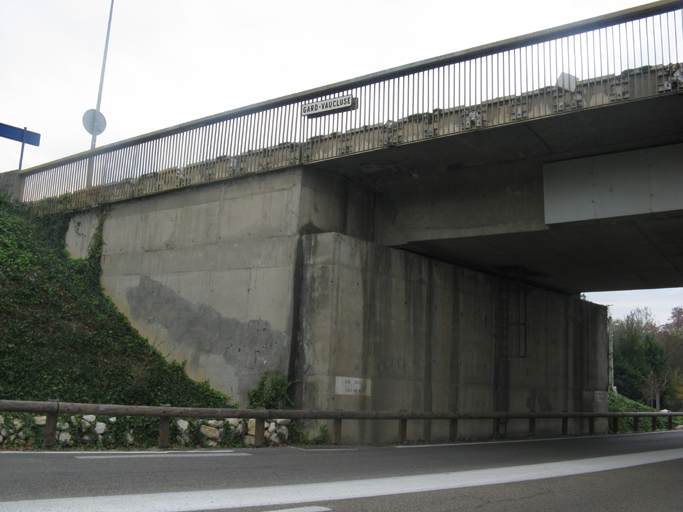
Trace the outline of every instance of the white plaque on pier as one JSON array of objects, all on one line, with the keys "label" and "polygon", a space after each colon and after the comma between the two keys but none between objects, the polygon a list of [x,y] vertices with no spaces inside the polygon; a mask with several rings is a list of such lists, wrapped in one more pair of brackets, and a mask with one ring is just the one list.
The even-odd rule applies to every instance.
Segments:
[{"label": "white plaque on pier", "polygon": [[371,379],[344,377],[337,376],[335,384],[335,394],[340,395],[348,395],[371,396]]}]

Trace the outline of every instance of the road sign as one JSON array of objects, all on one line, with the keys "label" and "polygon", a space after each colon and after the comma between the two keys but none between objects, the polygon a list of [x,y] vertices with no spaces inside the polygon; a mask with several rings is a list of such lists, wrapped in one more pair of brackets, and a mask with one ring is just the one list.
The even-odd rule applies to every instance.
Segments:
[{"label": "road sign", "polygon": [[17,141],[36,146],[39,146],[41,134],[23,129],[1,123],[0,124],[0,137],[2,137]]},{"label": "road sign", "polygon": [[102,113],[94,109],[90,109],[84,113],[83,118],[83,124],[87,132],[94,136],[101,134],[105,130],[106,126],[106,121]]}]

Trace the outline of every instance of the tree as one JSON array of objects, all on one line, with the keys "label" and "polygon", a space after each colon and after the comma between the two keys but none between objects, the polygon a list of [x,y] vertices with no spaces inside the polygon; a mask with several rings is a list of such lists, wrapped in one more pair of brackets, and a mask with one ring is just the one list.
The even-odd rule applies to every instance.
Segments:
[{"label": "tree", "polygon": [[677,307],[672,309],[671,315],[668,323],[661,326],[657,334],[657,340],[664,349],[669,361],[669,366],[671,370],[670,381],[667,385],[669,389],[669,396],[678,403],[666,404],[671,408],[681,408],[683,404],[683,307]]}]

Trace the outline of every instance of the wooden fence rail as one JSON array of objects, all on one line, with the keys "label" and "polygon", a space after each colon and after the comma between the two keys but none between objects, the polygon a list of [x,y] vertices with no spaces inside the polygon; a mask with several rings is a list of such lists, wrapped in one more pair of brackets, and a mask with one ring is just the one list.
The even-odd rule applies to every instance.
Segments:
[{"label": "wooden fence rail", "polygon": [[673,430],[673,417],[683,417],[683,412],[551,412],[547,413],[529,412],[497,412],[479,413],[457,412],[363,411],[276,410],[220,408],[190,408],[163,406],[135,406],[71,403],[55,401],[40,402],[0,400],[0,412],[20,412],[46,415],[44,446],[50,448],[54,447],[58,414],[69,414],[119,416],[143,416],[160,418],[159,448],[168,448],[171,418],[247,418],[256,420],[255,437],[255,447],[264,444],[264,420],[271,419],[311,420],[334,420],[332,437],[333,443],[340,444],[342,420],[398,420],[399,443],[406,442],[407,420],[450,420],[450,441],[456,441],[459,420],[492,420],[492,439],[498,439],[501,421],[525,419],[529,420],[529,437],[535,436],[537,419],[561,419],[562,436],[567,436],[569,419],[589,419],[589,434],[594,434],[595,418],[612,418],[613,433],[619,433],[619,418],[633,418],[636,430],[639,418],[651,418],[654,432],[658,417],[667,417],[667,430]]}]

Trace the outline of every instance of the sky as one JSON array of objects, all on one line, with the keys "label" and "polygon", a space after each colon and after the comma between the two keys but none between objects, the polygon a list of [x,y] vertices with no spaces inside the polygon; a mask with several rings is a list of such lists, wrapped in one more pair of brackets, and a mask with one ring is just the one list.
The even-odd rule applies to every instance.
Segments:
[{"label": "sky", "polygon": [[[640,0],[576,0],[560,6],[543,0],[465,2],[456,0],[420,2],[402,0],[325,2],[321,1],[141,0],[115,0],[101,108],[108,125],[96,142],[100,146],[217,113],[406,64],[647,3]],[[91,137],[82,126],[82,115],[96,105],[111,0],[0,0],[0,122],[42,134],[40,147],[26,146],[23,169],[89,149]],[[683,305],[683,288],[661,291],[639,291],[615,295],[588,294],[589,300],[610,305],[613,316],[621,317],[636,307],[649,307],[660,323],[666,322],[672,307]],[[18,168],[21,144],[0,137],[0,172]]]}]

